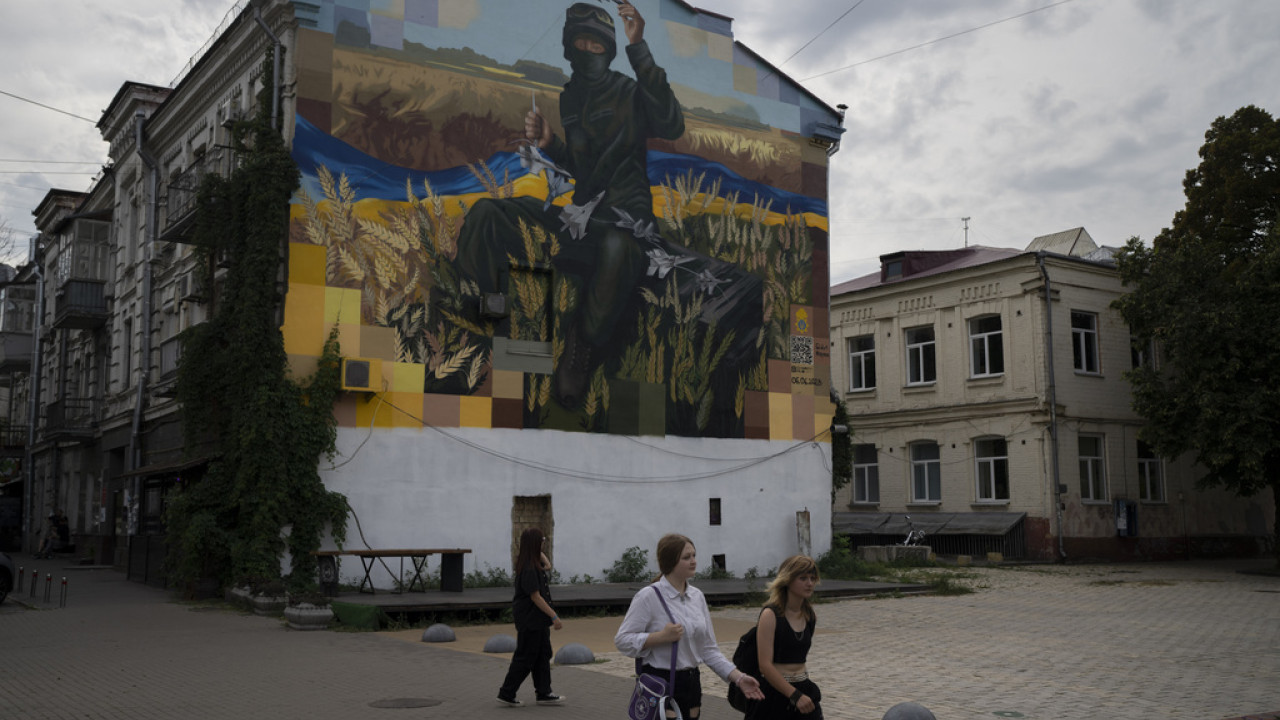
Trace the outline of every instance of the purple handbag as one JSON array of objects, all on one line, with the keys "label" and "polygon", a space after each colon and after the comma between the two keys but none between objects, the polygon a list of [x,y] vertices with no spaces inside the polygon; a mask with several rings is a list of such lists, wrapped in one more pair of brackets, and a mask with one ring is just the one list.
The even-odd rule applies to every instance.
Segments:
[{"label": "purple handbag", "polygon": [[[667,681],[657,676],[641,672],[642,664],[640,658],[636,659],[637,681],[629,702],[628,715],[632,720],[666,720],[663,712],[669,703],[675,710],[675,720],[683,720],[680,711],[670,695],[674,690],[678,642],[672,643],[670,672]],[[672,623],[675,621],[657,585],[651,585]]]}]

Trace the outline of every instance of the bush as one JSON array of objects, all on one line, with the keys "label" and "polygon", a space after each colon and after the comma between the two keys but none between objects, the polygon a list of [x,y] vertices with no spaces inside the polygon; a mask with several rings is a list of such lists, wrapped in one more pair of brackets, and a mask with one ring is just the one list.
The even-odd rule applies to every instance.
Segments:
[{"label": "bush", "polygon": [[620,559],[614,562],[612,568],[604,571],[606,582],[621,583],[643,581],[648,578],[648,551],[637,546],[633,546],[625,551]]},{"label": "bush", "polygon": [[513,580],[508,572],[502,568],[494,568],[485,563],[486,571],[475,570],[464,575],[464,588],[500,587],[513,586]]}]

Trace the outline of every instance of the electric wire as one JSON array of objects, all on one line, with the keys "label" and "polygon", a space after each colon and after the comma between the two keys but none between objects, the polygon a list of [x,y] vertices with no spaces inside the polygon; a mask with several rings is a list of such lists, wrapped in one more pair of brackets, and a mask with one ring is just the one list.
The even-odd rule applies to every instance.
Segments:
[{"label": "electric wire", "polygon": [[801,79],[800,82],[806,82],[908,52],[919,49],[951,39],[1024,17],[1072,2],[1074,0],[1059,0],[1050,4],[998,20],[951,34],[946,36],[898,50],[831,70],[820,73]]},{"label": "electric wire", "polygon": [[88,122],[96,124],[97,121],[48,105],[35,101],[0,89],[0,95],[6,96],[34,105],[78,119]]},{"label": "electric wire", "polygon": [[780,68],[822,36],[841,20],[862,4],[866,0],[857,0],[850,8],[829,24],[820,32],[785,59],[777,65]]},{"label": "electric wire", "polygon": [[[516,465],[556,475],[595,482],[624,484],[635,483],[668,484],[689,482],[721,476],[747,469],[772,461],[803,447],[815,445],[818,439],[830,433],[830,429],[826,429],[805,440],[797,442],[773,454],[751,458],[731,458],[726,461],[737,463],[722,469],[690,474],[641,477],[588,472],[525,459],[507,454],[453,434],[429,423],[422,418],[398,406],[393,402],[382,397],[382,393],[376,393],[380,398],[379,408],[384,404],[426,428],[476,451]],[[339,468],[351,462],[371,436],[377,415],[375,410],[368,434],[351,454],[341,463],[326,469],[331,470]]]}]

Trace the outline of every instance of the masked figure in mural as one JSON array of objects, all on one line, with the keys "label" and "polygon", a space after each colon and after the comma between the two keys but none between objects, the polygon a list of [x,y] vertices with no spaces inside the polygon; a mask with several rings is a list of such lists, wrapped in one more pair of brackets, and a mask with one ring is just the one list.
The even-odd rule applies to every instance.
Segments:
[{"label": "masked figure in mural", "polygon": [[[684,133],[684,117],[663,69],[656,64],[644,39],[644,19],[633,5],[621,0],[616,6],[629,44],[624,48],[636,79],[609,68],[617,53],[615,24],[609,13],[597,4],[577,3],[568,8],[563,33],[564,54],[573,71],[559,99],[564,138],[557,136],[536,107],[526,116],[525,133],[528,143],[521,153],[527,167],[546,170],[551,192],[546,201],[533,197],[479,200],[468,214],[459,237],[459,262],[464,274],[474,279],[482,293],[501,293],[510,259],[523,255],[520,225],[536,226],[556,235],[560,249],[554,260],[555,270],[577,277],[579,293],[573,318],[566,318],[564,349],[555,371],[555,392],[562,406],[575,407],[580,402],[616,326],[651,258],[663,245],[656,228],[646,156],[648,138],[677,139]],[[560,209],[550,203],[569,175],[574,179],[573,204]]]}]

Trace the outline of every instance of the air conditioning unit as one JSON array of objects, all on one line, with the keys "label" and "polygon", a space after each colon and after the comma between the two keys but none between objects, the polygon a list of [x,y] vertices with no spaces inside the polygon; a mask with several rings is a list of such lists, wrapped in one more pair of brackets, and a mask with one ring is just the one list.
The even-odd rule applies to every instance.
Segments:
[{"label": "air conditioning unit", "polygon": [[379,392],[382,388],[381,359],[355,358],[343,358],[341,362],[341,388],[346,391],[363,392]]}]

